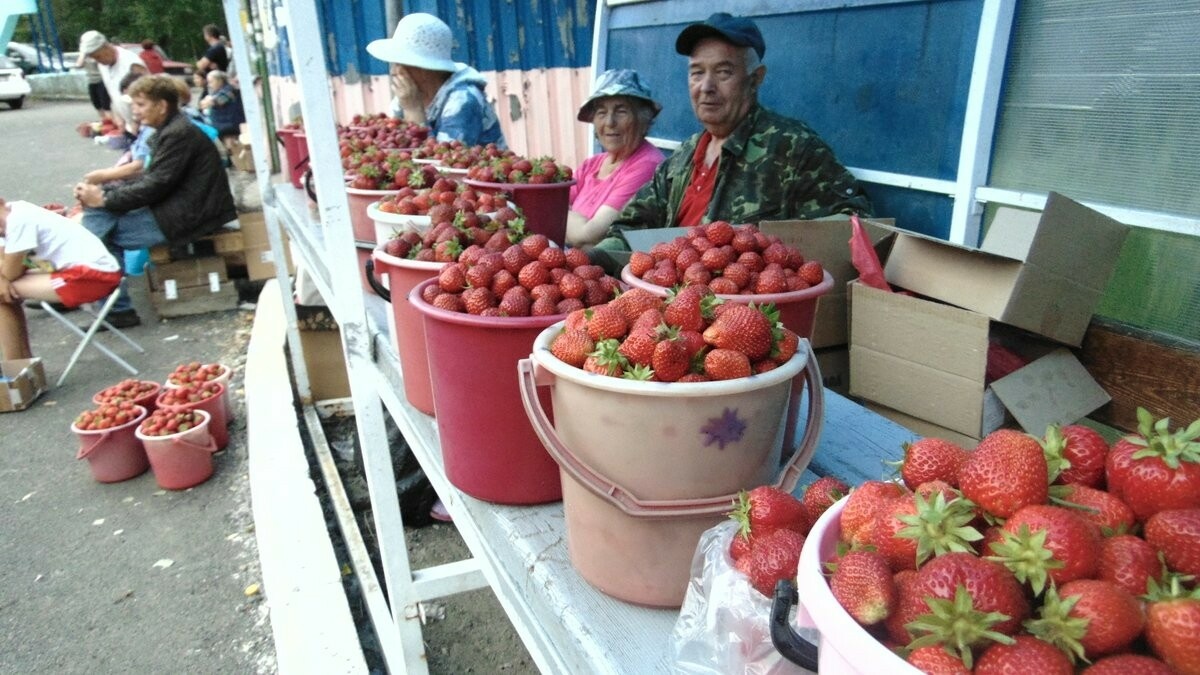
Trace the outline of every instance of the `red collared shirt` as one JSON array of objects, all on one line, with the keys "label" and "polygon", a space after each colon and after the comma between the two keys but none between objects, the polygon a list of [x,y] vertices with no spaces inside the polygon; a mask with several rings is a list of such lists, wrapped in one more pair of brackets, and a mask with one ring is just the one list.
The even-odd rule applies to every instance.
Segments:
[{"label": "red collared shirt", "polygon": [[712,138],[711,134],[705,130],[701,135],[693,156],[693,169],[690,181],[686,188],[679,208],[676,226],[687,227],[701,224],[713,195],[720,162],[720,155],[711,166],[705,166],[705,157],[708,145]]}]

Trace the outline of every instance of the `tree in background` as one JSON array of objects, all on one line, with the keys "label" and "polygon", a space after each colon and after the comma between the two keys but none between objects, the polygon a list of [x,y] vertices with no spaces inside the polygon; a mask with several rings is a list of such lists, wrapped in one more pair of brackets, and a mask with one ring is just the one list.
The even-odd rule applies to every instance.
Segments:
[{"label": "tree in background", "polygon": [[[173,59],[193,64],[203,53],[207,46],[202,37],[203,26],[212,23],[223,27],[225,22],[221,0],[80,0],[50,0],[63,52],[77,51],[80,36],[88,30],[99,30],[113,42],[138,43],[147,38],[155,40]],[[30,23],[26,17],[17,22],[13,41],[32,42]]]}]

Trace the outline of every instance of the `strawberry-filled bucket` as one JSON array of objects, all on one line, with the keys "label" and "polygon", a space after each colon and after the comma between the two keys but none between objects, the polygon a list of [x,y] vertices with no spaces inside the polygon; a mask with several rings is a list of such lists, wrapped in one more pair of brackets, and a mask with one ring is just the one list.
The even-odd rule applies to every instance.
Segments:
[{"label": "strawberry-filled bucket", "polygon": [[367,207],[367,214],[374,224],[375,234],[373,241],[381,245],[389,239],[407,229],[411,229],[423,235],[429,228],[431,224],[431,219],[429,215],[391,213],[379,209],[380,201],[370,203]]},{"label": "strawberry-filled bucket", "polygon": [[524,218],[526,229],[533,233],[542,234],[560,246],[565,245],[565,238],[570,189],[576,181],[572,179],[564,182],[533,184],[507,183],[494,183],[465,178],[462,182],[481,191],[509,193],[511,202],[518,207]]},{"label": "strawberry-filled bucket", "polygon": [[[679,607],[685,595],[692,557],[701,533],[720,522],[735,503],[737,491],[771,483],[790,492],[814,453],[823,420],[823,393],[819,370],[806,339],[791,360],[768,372],[731,380],[691,383],[634,381],[594,374],[564,363],[551,354],[550,345],[562,326],[551,326],[537,337],[531,356],[519,363],[521,399],[536,433],[560,468],[570,559],[583,578],[604,593],[637,604],[660,607]],[[779,467],[785,440],[785,421],[793,392],[807,386],[811,392],[803,439],[791,449],[782,472]],[[552,423],[538,397],[549,388],[556,416]]]},{"label": "strawberry-filled bucket", "polygon": [[130,378],[96,393],[92,398],[93,404],[100,405],[110,402],[117,402],[121,400],[131,400],[134,404],[145,408],[147,413],[153,412],[155,408],[155,402],[162,389],[161,385],[157,382],[145,380],[137,380]]},{"label": "strawberry-filled bucket", "polygon": [[[442,310],[427,303],[420,294],[423,288],[438,281],[430,278],[411,290],[408,301],[424,319],[428,362],[446,476],[450,482],[465,493],[483,500],[507,504],[539,504],[562,499],[557,465],[546,452],[523,412],[516,367],[518,360],[527,355],[536,337],[548,326],[563,319],[562,315],[520,317],[486,317]],[[548,409],[550,404],[548,395],[539,403]]]},{"label": "strawberry-filled bucket", "polygon": [[71,425],[71,430],[78,436],[79,446],[76,459],[87,459],[93,477],[97,482],[110,483],[131,479],[144,473],[150,466],[145,450],[135,434],[136,427],[147,415],[147,410],[139,405],[133,405],[129,412],[131,416],[127,421],[105,429],[92,430],[80,428],[78,420]]},{"label": "strawberry-filled bucket", "polygon": [[374,263],[365,273],[370,281],[375,274],[387,280],[387,284],[371,283],[372,289],[391,304],[391,338],[400,360],[406,400],[417,409],[428,415],[434,415],[434,399],[426,346],[425,323],[422,314],[415,309],[409,298],[410,292],[423,282],[437,277],[438,272],[447,263],[439,262],[410,260],[389,255],[377,247],[368,263]]},{"label": "strawberry-filled bucket", "polygon": [[[218,450],[209,429],[210,414],[202,410],[189,411],[200,417],[201,421],[185,430],[158,436],[146,426],[155,418],[149,417],[136,427],[135,434],[144,447],[158,484],[163,489],[183,490],[205,482],[213,475],[214,469],[212,455]],[[158,411],[166,416],[167,411]]]},{"label": "strawberry-filled bucket", "polygon": [[[228,415],[225,393],[226,386],[216,381],[211,385],[214,390],[206,390],[206,384],[199,387],[178,387],[164,391],[156,401],[157,408],[170,412],[181,412],[189,410],[203,410],[210,415],[209,429],[218,450],[223,450],[227,447],[229,440],[227,421]],[[198,400],[178,400],[182,397],[195,398],[204,396]]]},{"label": "strawberry-filled bucket", "polygon": [[921,672],[899,657],[856,622],[833,596],[822,563],[835,557],[840,536],[840,517],[848,497],[844,497],[828,509],[818,520],[807,537],[799,559],[796,587],[776,592],[772,609],[772,640],[781,654],[795,661],[795,655],[810,653],[813,646],[797,633],[787,619],[794,604],[796,608],[794,627],[817,629],[820,633],[817,659],[819,672],[823,675],[873,675],[877,673],[894,673],[902,675],[916,675]]},{"label": "strawberry-filled bucket", "polygon": [[[179,366],[167,378],[164,384],[165,389],[175,388],[192,381],[197,381],[195,374],[198,365],[206,369],[218,369],[216,376],[204,375],[202,381],[212,381],[221,384],[224,388],[223,398],[225,406],[227,419],[233,420],[233,410],[230,392],[230,383],[232,375],[232,369],[222,364],[200,364],[193,362]],[[186,370],[191,372],[182,372]]]},{"label": "strawberry-filled bucket", "polygon": [[368,212],[368,207],[372,204],[388,197],[394,197],[400,190],[375,190],[354,188],[347,185],[346,189],[348,206],[352,229],[356,241],[377,242],[375,224]]}]

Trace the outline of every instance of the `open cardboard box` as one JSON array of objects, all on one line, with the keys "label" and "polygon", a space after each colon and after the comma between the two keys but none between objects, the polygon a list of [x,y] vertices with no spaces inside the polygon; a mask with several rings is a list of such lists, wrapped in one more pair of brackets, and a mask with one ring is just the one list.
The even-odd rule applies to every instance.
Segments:
[{"label": "open cardboard box", "polygon": [[29,359],[24,359],[0,361],[0,386],[3,390],[0,394],[0,412],[13,412],[26,409],[47,389],[44,365],[40,356]]},{"label": "open cardboard box", "polygon": [[999,206],[979,249],[956,246],[942,240],[899,230],[884,270],[888,281],[912,292],[983,314],[991,319],[1025,329],[1069,345],[1078,346],[1110,279],[1129,227],[1056,193],[1051,193],[1042,212]]},{"label": "open cardboard box", "polygon": [[[986,315],[972,310],[904,294],[881,291],[853,281],[848,285],[851,301],[850,394],[976,439],[1002,426],[1010,413],[1024,430],[1041,437],[1048,424],[1068,424],[1080,419],[1111,399],[1069,351],[1012,328],[994,322]],[[991,384],[985,380],[989,340],[995,337],[1033,361]]]}]

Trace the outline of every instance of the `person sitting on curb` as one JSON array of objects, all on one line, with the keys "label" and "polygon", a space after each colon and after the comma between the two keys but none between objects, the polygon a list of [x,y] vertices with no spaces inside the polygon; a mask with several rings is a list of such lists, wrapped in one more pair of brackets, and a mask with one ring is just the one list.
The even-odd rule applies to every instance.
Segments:
[{"label": "person sitting on curb", "polygon": [[688,57],[688,85],[693,111],[704,130],[687,139],[656,171],[652,180],[636,194],[610,227],[609,237],[597,245],[602,249],[629,250],[621,235],[623,230],[695,225],[720,220],[736,223],[755,223],[765,220],[808,219],[840,213],[870,214],[871,204],[858,181],[838,161],[829,147],[806,123],[780,115],[761,105],[756,98],[767,71],[761,61],[766,47],[758,27],[752,20],[718,11],[703,22],[688,26],[676,37],[676,52]]},{"label": "person sitting on curb", "polygon": [[[32,353],[22,301],[44,301],[74,307],[107,297],[119,284],[122,277],[120,264],[99,239],[74,221],[25,201],[7,202],[0,197],[0,352],[5,360],[32,358]],[[48,265],[50,269],[31,269],[29,259],[33,257]]]},{"label": "person sitting on curb", "polygon": [[[154,74],[135,81],[129,91],[133,109],[143,122],[157,130],[149,141],[150,163],[140,176],[124,184],[103,186],[82,182],[75,186],[75,196],[84,207],[83,225],[105,243],[116,257],[123,260],[125,251],[146,248],[165,243],[174,246],[181,246],[215,232],[237,217],[229,182],[216,146],[179,109],[179,90],[172,76]],[[125,287],[109,316],[109,322],[119,328],[139,325],[140,321]]]},{"label": "person sitting on curb", "polygon": [[224,71],[215,70],[209,72],[206,77],[208,94],[199,101],[198,107],[207,114],[208,123],[217,130],[218,136],[228,153],[233,151],[241,132],[241,124],[246,120],[239,94],[230,83]]}]

